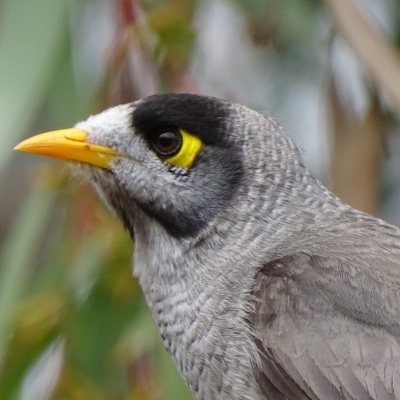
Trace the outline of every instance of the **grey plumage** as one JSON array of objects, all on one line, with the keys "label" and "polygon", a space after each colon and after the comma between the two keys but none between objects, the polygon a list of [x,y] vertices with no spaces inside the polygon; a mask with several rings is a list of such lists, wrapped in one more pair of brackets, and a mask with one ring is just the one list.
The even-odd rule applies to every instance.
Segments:
[{"label": "grey plumage", "polygon": [[[76,125],[89,134],[88,142],[111,147],[123,155],[112,161],[111,172],[86,164],[79,164],[78,171],[83,172],[94,185],[102,197],[115,211],[135,239],[134,268],[165,345],[197,400],[274,399],[400,399],[400,230],[378,219],[360,212],[343,203],[318,182],[304,166],[296,146],[274,121],[245,107],[212,98],[190,95],[160,95],[108,110]],[[152,133],[181,128],[201,138],[203,146],[190,169],[169,165],[152,147]]]}]

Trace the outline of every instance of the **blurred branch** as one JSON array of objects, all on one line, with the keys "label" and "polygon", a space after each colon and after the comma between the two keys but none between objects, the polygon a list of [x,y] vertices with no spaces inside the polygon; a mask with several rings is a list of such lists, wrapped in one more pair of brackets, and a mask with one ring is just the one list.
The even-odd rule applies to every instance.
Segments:
[{"label": "blurred branch", "polygon": [[378,191],[380,175],[380,163],[382,158],[384,134],[384,119],[376,98],[372,100],[369,108],[362,117],[350,112],[341,101],[333,81],[330,87],[330,98],[332,133],[333,140],[332,147],[332,158],[331,162],[332,168],[332,191],[344,201],[359,210],[376,215],[378,210]]},{"label": "blurred branch", "polygon": [[343,35],[371,75],[375,83],[387,96],[392,106],[400,117],[400,57],[395,49],[381,33],[371,25],[364,16],[362,11],[358,8],[353,0],[325,0],[327,5],[340,33]]},{"label": "blurred branch", "polygon": [[128,27],[133,24],[137,21],[136,9],[136,5],[134,0],[117,0],[119,13],[120,14],[121,22],[121,27]]},{"label": "blurred branch", "polygon": [[152,55],[151,34],[148,26],[145,22],[139,20],[138,15],[137,5],[135,1],[127,0],[119,0],[115,2],[116,11],[115,28],[115,33],[107,62],[107,73],[108,79],[103,83],[102,96],[98,96],[100,99],[97,109],[103,109],[109,106],[129,102],[155,93],[159,84],[159,78],[158,71],[152,60]]}]

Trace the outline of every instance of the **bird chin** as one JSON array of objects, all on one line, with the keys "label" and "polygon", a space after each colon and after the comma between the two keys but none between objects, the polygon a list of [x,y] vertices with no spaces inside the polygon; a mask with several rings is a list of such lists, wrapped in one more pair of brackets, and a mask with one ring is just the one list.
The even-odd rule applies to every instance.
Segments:
[{"label": "bird chin", "polygon": [[106,192],[103,188],[107,186],[110,182],[114,184],[112,177],[113,173],[110,171],[87,163],[72,161],[68,163],[69,169],[73,178],[79,181],[80,183],[85,184],[89,183],[95,190],[101,199],[107,207],[112,213],[112,214],[116,215],[116,212],[114,208],[110,203],[110,201]]},{"label": "bird chin", "polygon": [[76,161],[69,161],[67,164],[70,170],[72,176],[76,179],[76,178],[83,182],[88,183],[86,182],[92,183],[97,181],[101,181],[105,179],[107,175],[112,174],[112,172],[107,170],[87,163]]},{"label": "bird chin", "polygon": [[[121,193],[121,188],[117,186],[114,178],[114,174],[112,171],[97,167],[87,163],[77,162],[70,162],[70,167],[72,174],[84,183],[90,183],[106,206],[113,215],[121,221],[133,240],[134,239],[133,220],[133,215],[121,211],[125,208],[118,203],[115,204],[115,200],[121,197],[116,193]],[[130,209],[134,209],[134,204],[130,204]]]}]

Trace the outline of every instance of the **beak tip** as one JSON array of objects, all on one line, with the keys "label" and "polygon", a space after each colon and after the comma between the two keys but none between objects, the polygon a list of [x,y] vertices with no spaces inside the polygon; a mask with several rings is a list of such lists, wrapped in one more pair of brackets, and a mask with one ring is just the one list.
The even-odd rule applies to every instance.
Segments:
[{"label": "beak tip", "polygon": [[16,145],[13,149],[13,150],[20,151],[26,151],[25,140],[21,142]]}]

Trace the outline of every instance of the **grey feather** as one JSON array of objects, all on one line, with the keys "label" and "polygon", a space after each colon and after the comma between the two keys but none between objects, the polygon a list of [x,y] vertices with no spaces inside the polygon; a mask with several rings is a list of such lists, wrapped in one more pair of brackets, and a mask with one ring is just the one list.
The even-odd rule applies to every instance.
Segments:
[{"label": "grey feather", "polygon": [[[166,95],[151,97],[131,104],[110,109],[76,125],[88,133],[90,142],[114,148],[122,155],[113,161],[111,173],[92,166],[80,166],[101,196],[114,210],[135,238],[134,269],[165,344],[185,380],[197,400],[217,400],[400,399],[400,230],[380,220],[357,211],[342,202],[313,177],[303,164],[297,147],[273,120],[245,107],[213,98],[190,95]],[[202,139],[204,145],[192,167],[186,170],[172,168],[150,148],[152,132],[170,128],[186,130]]]},{"label": "grey feather", "polygon": [[[362,255],[351,253],[340,259],[335,248],[345,244],[359,227],[355,221],[348,224],[344,234],[323,251],[325,255],[317,254],[317,250],[285,257],[264,266],[257,279],[256,296],[260,299],[259,306],[254,315],[254,324],[263,344],[268,347],[287,374],[296,376],[299,387],[314,394],[311,398],[348,399],[397,399],[399,394],[400,360],[400,345],[398,324],[400,310],[393,304],[399,304],[399,293],[394,290],[399,283],[396,271],[398,267],[394,260],[390,245],[385,246],[384,229],[381,230],[384,249],[380,249],[380,259],[369,255],[362,264]],[[284,291],[285,296],[276,296]]]}]

